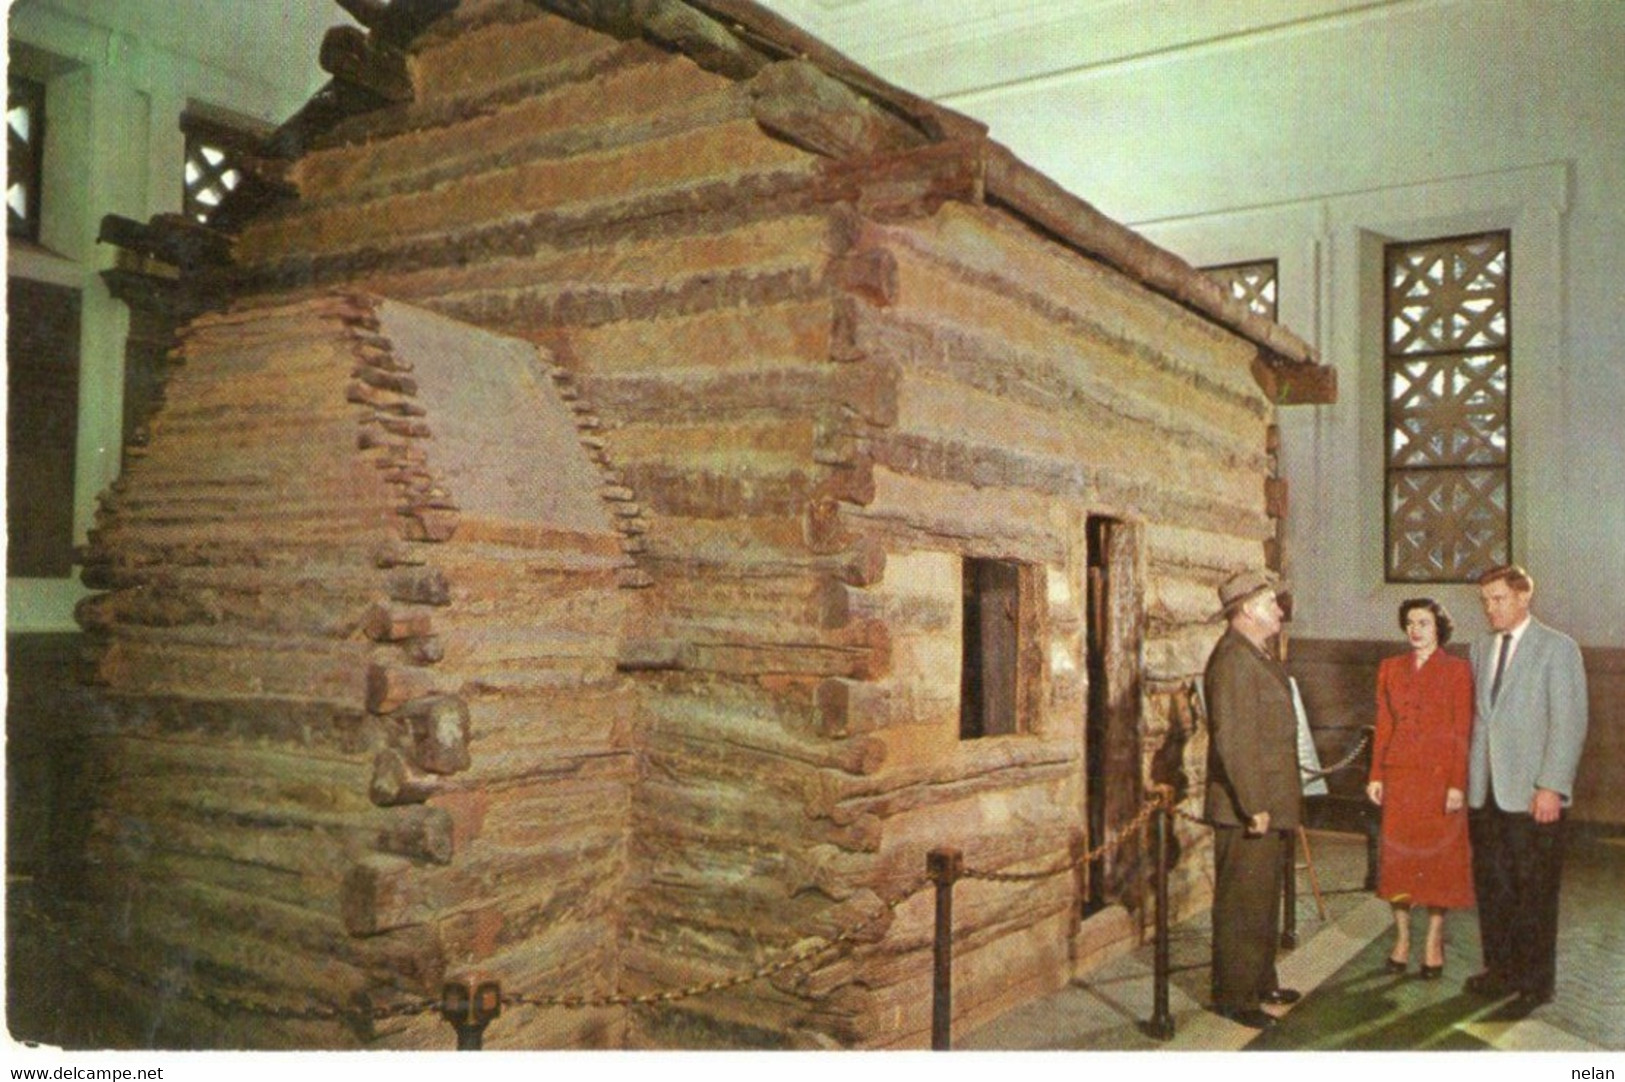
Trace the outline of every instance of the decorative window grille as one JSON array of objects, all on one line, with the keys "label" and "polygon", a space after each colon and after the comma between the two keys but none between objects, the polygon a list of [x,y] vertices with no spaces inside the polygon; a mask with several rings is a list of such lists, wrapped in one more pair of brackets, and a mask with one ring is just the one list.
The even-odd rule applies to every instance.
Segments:
[{"label": "decorative window grille", "polygon": [[246,127],[238,127],[213,117],[189,112],[182,118],[181,127],[186,136],[183,178],[184,214],[201,223],[206,223],[223,200],[242,180],[245,157],[252,155],[259,145],[258,135]]},{"label": "decorative window grille", "polygon": [[1385,250],[1386,572],[1389,582],[1472,582],[1481,571],[1510,560],[1510,376],[1512,341],[1510,323],[1510,233],[1502,232],[1388,245]]},{"label": "decorative window grille", "polygon": [[15,76],[8,76],[8,103],[7,208],[8,236],[37,241],[39,237],[45,91],[43,83]]},{"label": "decorative window grille", "polygon": [[1271,259],[1203,268],[1204,273],[1217,281],[1237,300],[1243,303],[1251,312],[1273,321],[1277,320],[1278,260]]}]

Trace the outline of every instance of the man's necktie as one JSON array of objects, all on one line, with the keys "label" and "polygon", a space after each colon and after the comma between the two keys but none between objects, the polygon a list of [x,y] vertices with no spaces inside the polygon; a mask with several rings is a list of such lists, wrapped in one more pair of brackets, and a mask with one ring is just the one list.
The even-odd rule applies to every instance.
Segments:
[{"label": "man's necktie", "polygon": [[1491,693],[1491,702],[1493,706],[1497,698],[1507,664],[1513,636],[1509,633],[1503,633],[1500,637],[1500,643],[1496,667],[1492,682]]}]

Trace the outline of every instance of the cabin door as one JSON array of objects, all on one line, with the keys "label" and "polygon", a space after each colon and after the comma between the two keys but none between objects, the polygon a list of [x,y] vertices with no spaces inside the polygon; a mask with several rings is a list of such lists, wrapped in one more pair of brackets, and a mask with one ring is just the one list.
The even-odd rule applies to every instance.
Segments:
[{"label": "cabin door", "polygon": [[[1140,530],[1132,524],[1100,515],[1087,520],[1087,660],[1088,696],[1084,740],[1087,846],[1091,851],[1119,834],[1138,812],[1142,797],[1141,680],[1143,630],[1143,593],[1139,573]],[[1091,861],[1086,873],[1082,912],[1086,916],[1114,902],[1137,906],[1141,880],[1141,849],[1136,839],[1126,839],[1121,849]]]}]

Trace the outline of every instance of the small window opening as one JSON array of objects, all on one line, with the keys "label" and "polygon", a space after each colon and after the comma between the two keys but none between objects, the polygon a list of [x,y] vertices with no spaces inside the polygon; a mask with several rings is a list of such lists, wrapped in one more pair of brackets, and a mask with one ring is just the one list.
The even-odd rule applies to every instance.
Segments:
[{"label": "small window opening", "polygon": [[8,236],[38,242],[40,230],[45,108],[45,85],[33,80],[12,75],[8,79],[7,127],[8,131],[7,176],[7,214]]},{"label": "small window opening", "polygon": [[1033,567],[1010,561],[967,557],[963,567],[962,608],[962,666],[960,736],[964,740],[1023,732],[1030,728],[1028,714],[1035,697],[1032,686],[1037,674],[1033,656],[1036,644]]}]

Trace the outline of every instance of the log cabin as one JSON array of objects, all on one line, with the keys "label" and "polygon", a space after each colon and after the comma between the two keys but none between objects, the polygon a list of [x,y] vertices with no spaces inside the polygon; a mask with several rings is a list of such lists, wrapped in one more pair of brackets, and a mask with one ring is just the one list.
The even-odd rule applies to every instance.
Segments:
[{"label": "log cabin", "polygon": [[[1240,568],[1285,566],[1278,409],[1335,399],[1335,374],[1305,342],[1025,164],[974,121],[897,89],[747,0],[465,0],[461,3],[346,4],[366,27],[334,30],[321,49],[332,82],[245,161],[246,180],[204,228],[171,217],[103,225],[125,254],[109,284],[158,326],[151,397],[84,551],[87,704],[73,793],[85,811],[61,868],[64,923],[107,963],[84,978],[114,1043],[228,1048],[444,1048],[445,1024],[411,1007],[450,977],[478,974],[518,997],[486,1037],[491,1048],[920,1048],[930,1033],[932,899],[922,880],[933,849],[1019,881],[967,878],[956,897],[956,1024],[972,1025],[1055,989],[1146,932],[1150,905],[1138,823],[1156,785],[1193,811],[1206,747],[1194,685],[1217,633],[1215,585]],[[1206,905],[1210,859],[1201,827],[1181,822],[1174,898],[1180,913]]]}]

